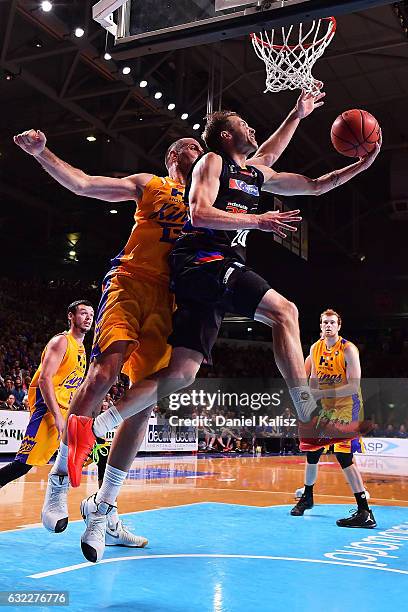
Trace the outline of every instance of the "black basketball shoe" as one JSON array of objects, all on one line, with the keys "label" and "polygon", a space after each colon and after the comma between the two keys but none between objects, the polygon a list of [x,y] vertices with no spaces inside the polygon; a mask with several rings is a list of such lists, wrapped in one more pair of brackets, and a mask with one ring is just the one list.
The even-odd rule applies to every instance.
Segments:
[{"label": "black basketball shoe", "polygon": [[303,494],[296,505],[291,509],[290,514],[293,516],[303,516],[305,510],[313,508],[314,505],[312,497],[307,497]]},{"label": "black basketball shoe", "polygon": [[369,529],[373,528],[377,526],[372,510],[356,510],[350,517],[342,519],[336,521],[337,526],[341,527],[356,528],[364,528]]}]

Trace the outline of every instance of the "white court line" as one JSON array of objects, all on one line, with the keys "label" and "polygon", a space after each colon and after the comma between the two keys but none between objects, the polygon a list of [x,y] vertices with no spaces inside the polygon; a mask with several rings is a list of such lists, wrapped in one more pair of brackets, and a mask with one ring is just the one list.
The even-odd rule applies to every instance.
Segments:
[{"label": "white court line", "polygon": [[[231,493],[235,492],[258,493],[268,494],[275,495],[286,495],[295,496],[293,491],[288,492],[280,491],[259,490],[243,489],[235,489],[212,487],[195,487],[194,491],[195,490],[207,490],[216,492],[219,491],[226,491]],[[322,494],[314,493],[314,497],[330,497],[346,499],[351,499],[351,496],[349,495]],[[378,498],[373,495],[370,499],[375,499],[376,501],[395,502],[400,502],[408,504],[408,500],[404,500],[384,498]]]},{"label": "white court line", "polygon": [[408,570],[404,570],[389,568],[375,567],[368,565],[357,565],[352,563],[314,559],[259,555],[212,554],[170,554],[168,555],[148,555],[123,557],[106,559],[96,563],[84,563],[60,568],[27,576],[33,579],[40,579],[74,571],[89,567],[96,567],[103,564],[123,562],[136,560],[163,559],[191,559],[198,558],[245,559],[286,561],[310,563],[340,566],[346,566],[355,568],[368,569],[408,575]]}]

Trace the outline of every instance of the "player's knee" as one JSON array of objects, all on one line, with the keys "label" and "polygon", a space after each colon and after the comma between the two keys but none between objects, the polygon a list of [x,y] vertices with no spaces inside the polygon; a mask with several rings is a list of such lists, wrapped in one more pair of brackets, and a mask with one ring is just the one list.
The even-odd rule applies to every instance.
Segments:
[{"label": "player's knee", "polygon": [[318,463],[322,453],[321,449],[313,451],[308,451],[307,454],[307,463],[310,465],[315,465]]},{"label": "player's knee", "polygon": [[275,319],[277,323],[283,325],[287,325],[298,321],[299,314],[296,305],[292,302],[284,298],[282,298],[278,306],[276,313]]},{"label": "player's knee", "polygon": [[88,375],[88,379],[89,387],[95,389],[96,393],[97,392],[104,389],[110,390],[109,389],[115,382],[117,375],[117,368],[108,362],[103,363],[95,363],[91,364]]},{"label": "player's knee", "polygon": [[342,469],[345,469],[353,465],[353,454],[351,453],[335,453],[338,462]]},{"label": "player's knee", "polygon": [[170,378],[172,382],[172,387],[175,392],[182,389],[188,387],[194,383],[199,367],[194,364],[189,364],[188,366],[184,365],[184,367],[172,366],[170,374]]}]

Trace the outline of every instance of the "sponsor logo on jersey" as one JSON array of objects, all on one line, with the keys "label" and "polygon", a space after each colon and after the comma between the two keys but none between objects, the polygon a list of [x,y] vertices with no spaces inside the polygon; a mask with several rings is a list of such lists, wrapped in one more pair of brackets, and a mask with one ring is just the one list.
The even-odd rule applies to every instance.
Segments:
[{"label": "sponsor logo on jersey", "polygon": [[242,191],[250,195],[255,196],[259,196],[259,190],[257,185],[250,185],[243,181],[231,178],[229,181],[229,188]]},{"label": "sponsor logo on jersey", "polygon": [[319,383],[332,384],[338,384],[342,382],[342,375],[340,374],[329,374],[318,372],[318,375]]},{"label": "sponsor logo on jersey", "polygon": [[246,214],[248,210],[248,207],[242,204],[238,203],[228,203],[226,207],[226,212],[237,214],[237,213]]}]

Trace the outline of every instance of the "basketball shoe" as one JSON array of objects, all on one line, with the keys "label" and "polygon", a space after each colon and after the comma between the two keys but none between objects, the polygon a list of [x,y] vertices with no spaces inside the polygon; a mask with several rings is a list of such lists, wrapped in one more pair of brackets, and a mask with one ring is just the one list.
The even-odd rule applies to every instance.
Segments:
[{"label": "basketball shoe", "polygon": [[[119,517],[115,507],[114,510],[107,515],[107,521],[105,539],[105,546],[113,546],[134,547],[143,548],[148,544],[148,540],[142,536],[135,535],[131,532]],[[80,507],[81,514],[85,522],[88,512],[88,502],[94,498],[94,494],[91,497],[82,501]]]},{"label": "basketball shoe", "polygon": [[84,556],[87,560],[94,563],[101,560],[104,554],[106,533],[107,529],[107,516],[114,511],[116,507],[106,502],[96,502],[96,493],[81,503],[81,513],[86,523],[86,528],[84,532],[81,536],[81,549]]},{"label": "basketball shoe", "polygon": [[71,414],[68,419],[67,429],[68,437],[68,473],[71,486],[76,487],[80,486],[83,465],[96,442],[96,438],[92,430],[93,418]]},{"label": "basketball shoe", "polygon": [[377,526],[372,510],[359,510],[357,509],[350,517],[342,519],[336,521],[337,526],[341,527],[356,528],[364,528],[369,529],[373,528]]},{"label": "basketball shoe", "polygon": [[354,421],[347,423],[332,421],[325,419],[320,419],[316,416],[308,423],[299,422],[299,427],[300,449],[303,451],[310,451],[317,450],[325,446],[342,442],[353,439],[366,434],[372,429],[372,421]]},{"label": "basketball shoe", "polygon": [[296,505],[295,505],[289,513],[293,516],[303,516],[305,510],[313,508],[314,504],[313,499],[312,497],[307,497],[303,494],[300,498]]},{"label": "basketball shoe", "polygon": [[68,524],[67,494],[69,485],[68,476],[53,474],[49,474],[47,488],[41,515],[42,523],[47,530],[57,533],[63,532],[66,528]]}]

